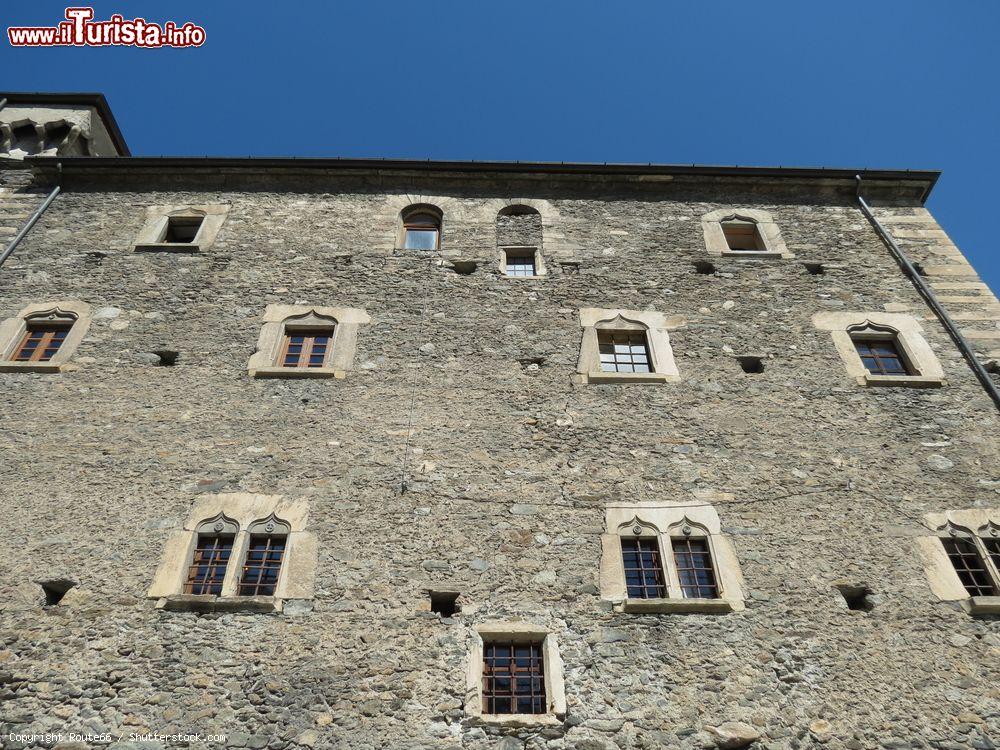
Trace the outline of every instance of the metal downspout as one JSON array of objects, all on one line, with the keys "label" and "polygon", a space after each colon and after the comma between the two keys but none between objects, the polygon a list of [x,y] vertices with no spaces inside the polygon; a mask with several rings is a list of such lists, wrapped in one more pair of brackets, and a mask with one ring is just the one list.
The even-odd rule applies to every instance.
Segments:
[{"label": "metal downspout", "polygon": [[[1,267],[4,263],[39,219],[60,192],[61,188],[57,180],[57,184],[48,195],[40,206],[33,213],[26,223],[11,241],[0,255],[0,265]],[[58,166],[58,172],[61,177],[61,163]]]},{"label": "metal downspout", "polygon": [[976,357],[971,347],[943,306],[938,300],[934,292],[916,270],[908,258],[884,227],[875,216],[861,194],[862,180],[861,175],[856,175],[856,196],[862,211],[889,249],[896,260],[943,325],[996,406],[1000,411],[1000,392],[983,365]]}]

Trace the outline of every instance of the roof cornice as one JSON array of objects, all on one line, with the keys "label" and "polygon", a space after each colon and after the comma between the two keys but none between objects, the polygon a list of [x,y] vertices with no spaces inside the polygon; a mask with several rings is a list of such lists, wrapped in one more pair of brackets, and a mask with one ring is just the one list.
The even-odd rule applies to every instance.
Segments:
[{"label": "roof cornice", "polygon": [[283,172],[354,172],[469,173],[517,175],[524,177],[551,175],[655,180],[675,177],[710,178],[751,178],[781,181],[840,183],[853,187],[858,174],[869,185],[874,183],[893,184],[918,190],[924,202],[942,173],[932,170],[901,170],[807,167],[770,167],[655,164],[442,160],[411,160],[376,158],[252,157],[88,157],[34,156],[24,160],[42,174],[60,168],[64,174],[110,175],[154,170],[159,173],[196,173],[203,171],[238,173]]}]

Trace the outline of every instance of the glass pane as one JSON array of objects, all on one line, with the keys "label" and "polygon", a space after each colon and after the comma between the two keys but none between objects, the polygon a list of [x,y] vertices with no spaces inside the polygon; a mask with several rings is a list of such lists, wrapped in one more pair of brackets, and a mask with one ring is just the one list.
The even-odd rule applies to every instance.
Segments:
[{"label": "glass pane", "polygon": [[407,228],[404,246],[406,249],[435,250],[437,246],[437,231],[420,229]]}]

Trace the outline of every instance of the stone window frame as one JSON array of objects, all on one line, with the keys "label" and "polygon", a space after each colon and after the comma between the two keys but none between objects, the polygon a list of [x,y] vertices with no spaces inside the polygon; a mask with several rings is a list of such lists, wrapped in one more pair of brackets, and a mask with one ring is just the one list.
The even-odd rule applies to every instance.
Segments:
[{"label": "stone window frame", "polygon": [[[532,245],[498,245],[497,252],[497,262],[499,271],[502,276],[507,279],[537,279],[548,275],[543,255],[540,247]],[[521,251],[520,254],[527,255],[529,250],[534,256],[534,274],[526,276],[512,276],[507,274],[506,269],[506,256],[508,251]]]},{"label": "stone window frame", "polygon": [[[444,243],[444,212],[440,207],[432,203],[423,202],[410,204],[400,210],[397,221],[396,250],[409,252],[414,251],[424,253],[436,253],[442,250]],[[437,240],[435,248],[431,249],[406,248],[407,216],[421,213],[430,214],[437,218]]]},{"label": "stone window frame", "polygon": [[1000,595],[990,596],[973,596],[966,589],[955,569],[941,541],[942,538],[959,537],[973,543],[984,563],[996,590],[1000,592],[1000,566],[996,565],[981,540],[986,537],[994,539],[1000,538],[1000,508],[977,508],[926,514],[922,523],[929,533],[916,538],[917,549],[932,593],[941,601],[959,603],[963,610],[973,615],[1000,615]]},{"label": "stone window frame", "polygon": [[[580,323],[583,333],[577,371],[581,383],[638,383],[655,384],[680,381],[680,373],[675,363],[668,332],[684,325],[683,317],[669,317],[659,312],[618,309],[584,308],[579,311]],[[647,373],[607,372],[601,370],[598,336],[598,330],[637,330],[645,332],[653,372]]]},{"label": "stone window frame", "polygon": [[[660,502],[625,503],[605,506],[605,532],[601,535],[600,588],[601,599],[610,602],[614,611],[630,613],[693,613],[722,614],[745,610],[744,586],[739,562],[732,544],[722,532],[717,512],[711,503]],[[657,539],[666,582],[667,596],[661,599],[629,599],[627,591],[621,545],[621,538],[652,538]],[[676,568],[672,542],[673,538],[698,538],[706,540],[712,559],[719,596],[713,599],[684,598]]]},{"label": "stone window frame", "polygon": [[[182,526],[173,530],[165,543],[161,561],[146,597],[156,600],[156,609],[171,611],[221,611],[282,612],[289,600],[313,600],[317,562],[317,541],[314,534],[308,530],[308,506],[305,500],[286,500],[284,496],[249,493],[222,493],[201,496],[197,499]],[[251,534],[258,525],[281,525],[287,530],[286,543],[281,569],[274,596],[238,596],[237,592]],[[221,595],[184,593],[199,533],[211,532],[219,533],[228,529],[236,535],[226,572]]]},{"label": "stone window frame", "polygon": [[[548,275],[542,247],[544,240],[545,229],[544,216],[537,206],[526,203],[513,202],[504,205],[496,214],[495,225],[497,233],[497,259],[499,271],[504,278],[521,279],[533,279]],[[538,215],[541,230],[537,245],[525,244],[500,244],[499,239],[498,221],[501,216],[518,215],[532,215]],[[533,251],[535,272],[532,276],[508,276],[506,272],[506,252],[511,251],[529,251]]]},{"label": "stone window frame", "polygon": [[[248,360],[248,372],[251,378],[329,378],[344,379],[353,366],[357,346],[358,326],[371,323],[371,319],[365,310],[356,308],[301,305],[271,304],[265,308],[263,325],[260,332],[255,353]],[[327,348],[327,359],[323,367],[282,367],[279,358],[283,347],[286,330],[289,325],[302,329],[314,328],[318,330],[333,327],[333,336]]]},{"label": "stone window frame", "polygon": [[[139,252],[203,252],[212,247],[231,207],[227,204],[214,204],[180,205],[170,205],[150,206],[146,208],[146,220],[136,239],[133,250]],[[170,218],[201,218],[202,222],[193,241],[189,243],[173,243],[164,241]]]},{"label": "stone window frame", "polygon": [[[555,634],[545,627],[525,622],[495,621],[482,623],[474,626],[470,639],[466,680],[465,710],[467,715],[484,723],[511,726],[559,725],[567,714],[563,664]],[[484,714],[482,710],[483,704],[483,644],[490,641],[517,642],[541,642],[543,658],[545,686],[548,712],[539,714]]]},{"label": "stone window frame", "polygon": [[[87,333],[93,318],[91,305],[73,300],[63,300],[58,302],[30,304],[19,311],[16,316],[3,320],[0,327],[0,372],[28,372],[53,373],[77,369],[79,365],[71,364],[70,360]],[[16,361],[12,358],[27,332],[29,322],[34,320],[72,321],[68,332],[59,349],[49,360],[32,362]]]},{"label": "stone window frame", "polygon": [[[701,219],[706,248],[709,255],[723,257],[758,258],[779,258],[790,259],[796,257],[786,246],[779,227],[769,212],[757,209],[737,208],[723,208],[704,214]],[[755,223],[759,238],[765,249],[757,251],[747,251],[731,250],[721,225],[727,221],[742,221]]]},{"label": "stone window frame", "polygon": [[[923,328],[917,319],[910,315],[902,313],[870,312],[824,312],[813,315],[812,322],[817,329],[830,332],[848,375],[860,385],[871,387],[904,387],[927,388],[940,387],[946,384],[941,364],[923,335]],[[866,333],[865,338],[880,336],[892,339],[914,374],[908,375],[877,375],[868,371],[856,349],[852,334]]]}]

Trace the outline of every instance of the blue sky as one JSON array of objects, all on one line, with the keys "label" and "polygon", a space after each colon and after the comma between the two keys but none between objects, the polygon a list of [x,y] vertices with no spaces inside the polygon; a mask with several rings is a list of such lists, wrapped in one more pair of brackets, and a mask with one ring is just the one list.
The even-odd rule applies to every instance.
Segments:
[{"label": "blue sky", "polygon": [[[119,13],[152,21],[193,21],[205,27],[208,41],[201,49],[14,49],[0,42],[0,90],[100,90],[107,95],[132,150],[139,155],[292,155],[643,162],[941,169],[944,173],[928,205],[993,289],[1000,291],[1000,261],[993,242],[1000,166],[997,29],[1000,24],[1000,3],[984,0],[953,3],[896,0],[816,2],[603,2],[550,0],[487,2],[354,2],[287,0],[280,2],[102,0],[93,4],[97,20]],[[64,2],[3,3],[2,25],[52,25],[63,18]]]}]

